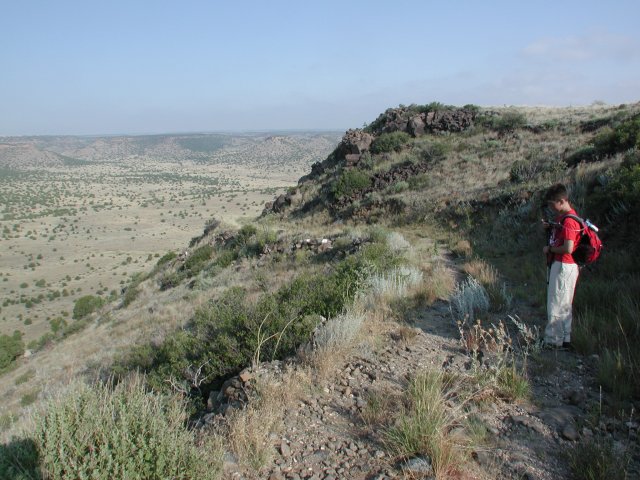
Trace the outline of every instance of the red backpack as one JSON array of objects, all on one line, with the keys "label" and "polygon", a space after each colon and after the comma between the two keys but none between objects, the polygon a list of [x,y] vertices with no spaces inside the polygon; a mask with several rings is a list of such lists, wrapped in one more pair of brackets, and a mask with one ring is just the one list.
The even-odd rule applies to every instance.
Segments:
[{"label": "red backpack", "polygon": [[600,230],[588,220],[584,220],[576,215],[568,214],[561,218],[560,223],[562,224],[565,218],[571,218],[579,223],[581,227],[579,243],[572,254],[574,260],[580,267],[594,263],[599,257],[603,248],[603,244],[597,233]]}]

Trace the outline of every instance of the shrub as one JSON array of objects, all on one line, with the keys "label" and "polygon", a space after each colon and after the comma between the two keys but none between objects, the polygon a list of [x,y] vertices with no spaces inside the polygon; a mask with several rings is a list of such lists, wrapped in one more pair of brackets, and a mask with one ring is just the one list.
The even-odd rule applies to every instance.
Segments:
[{"label": "shrub", "polygon": [[35,390],[27,393],[21,396],[20,400],[20,404],[23,408],[32,404],[37,400],[39,392],[39,390]]},{"label": "shrub", "polygon": [[21,332],[17,331],[11,336],[5,335],[7,334],[0,335],[0,372],[2,372],[8,368],[15,360],[17,358],[24,353],[24,344]]},{"label": "shrub", "polygon": [[89,323],[87,318],[78,320],[64,327],[62,332],[62,336],[65,337],[71,335],[80,331],[86,327]]},{"label": "shrub", "polygon": [[76,300],[74,304],[73,314],[73,318],[77,320],[82,318],[98,310],[103,304],[103,300],[99,297],[91,295],[86,295]]},{"label": "shrub", "polygon": [[51,320],[50,321],[50,326],[53,333],[55,334],[67,327],[67,321],[61,317],[57,317]]},{"label": "shrub", "polygon": [[640,115],[622,122],[612,129],[608,127],[604,128],[595,138],[593,143],[597,151],[602,155],[609,155],[624,151],[634,147],[640,147]]},{"label": "shrub", "polygon": [[606,126],[600,130],[593,140],[590,145],[582,147],[567,158],[567,162],[571,167],[582,161],[595,161],[607,156],[609,156],[635,148],[640,148],[640,115],[623,121],[614,127]]},{"label": "shrub", "polygon": [[[198,309],[186,328],[168,336],[159,347],[146,345],[134,348],[117,360],[113,369],[114,374],[122,375],[128,371],[137,369],[148,373],[150,384],[159,389],[168,389],[166,380],[172,378],[184,391],[199,390],[192,373],[202,365],[201,376],[210,383],[237,372],[259,358],[284,358],[293,354],[300,345],[308,341],[312,330],[316,327],[318,314],[327,318],[337,316],[352,300],[365,283],[369,262],[360,254],[349,257],[336,265],[333,270],[314,274],[308,273],[300,275],[274,293],[266,293],[253,302],[248,301],[246,291],[238,287],[230,288],[219,297]],[[196,395],[194,402],[202,402]]]},{"label": "shrub", "polygon": [[350,196],[357,191],[369,187],[371,183],[371,179],[368,173],[361,170],[353,169],[343,171],[343,172],[338,179],[332,186],[332,192],[335,198],[339,199],[346,196]]},{"label": "shrub", "polygon": [[171,251],[161,256],[163,257],[160,257],[156,264],[156,269],[158,269],[177,257],[176,253],[172,251]]},{"label": "shrub", "polygon": [[487,313],[489,306],[489,297],[484,287],[476,280],[472,277],[468,277],[468,279],[458,285],[451,299],[452,310],[456,321],[469,322],[467,323],[472,324],[477,314]]},{"label": "shrub", "polygon": [[493,129],[502,134],[512,132],[525,126],[527,122],[526,116],[522,113],[514,111],[508,111],[497,117],[492,119],[491,125]]},{"label": "shrub", "polygon": [[237,252],[230,250],[223,250],[218,253],[214,262],[217,265],[222,268],[225,268],[232,264],[237,258],[238,256]]},{"label": "shrub", "polygon": [[36,373],[34,369],[29,369],[24,373],[17,377],[16,377],[15,381],[15,385],[20,385],[29,381],[34,378]]},{"label": "shrub", "polygon": [[409,183],[405,181],[400,181],[388,187],[389,193],[393,194],[397,194],[402,192],[408,189],[409,187]]},{"label": "shrub", "polygon": [[384,133],[376,138],[371,145],[371,152],[375,154],[392,152],[393,151],[400,151],[402,147],[411,141],[411,136],[405,132],[397,131],[396,132]]},{"label": "shrub", "polygon": [[198,248],[191,253],[182,267],[182,269],[188,277],[196,275],[203,269],[206,264],[211,258],[214,252],[213,247],[209,245],[205,245]]},{"label": "shrub", "polygon": [[103,385],[88,386],[80,384],[70,391],[50,401],[45,412],[35,418],[35,430],[26,441],[35,446],[41,469],[47,478],[66,479],[88,478],[101,479],[121,478],[138,479],[174,478],[179,479],[197,478],[210,479],[218,478],[221,470],[221,449],[211,440],[205,448],[196,448],[195,436],[185,428],[187,417],[184,406],[178,399],[145,392],[142,379],[137,377],[113,388]]},{"label": "shrub", "polygon": [[419,144],[415,145],[414,149],[421,160],[427,162],[436,162],[444,159],[450,151],[452,147],[448,144],[443,142],[435,142],[432,141],[428,142],[422,142]]},{"label": "shrub", "polygon": [[163,291],[178,286],[183,279],[185,278],[184,274],[177,272],[167,272],[159,278],[158,282],[161,290]]},{"label": "shrub", "polygon": [[377,242],[368,244],[363,247],[359,253],[358,260],[368,267],[378,272],[384,272],[400,266],[405,263],[403,252],[398,250],[393,250],[385,238],[385,242]]},{"label": "shrub", "polygon": [[126,288],[125,293],[123,297],[123,306],[126,307],[130,305],[136,299],[140,292],[140,290],[136,284],[132,284]]},{"label": "shrub", "polygon": [[314,337],[317,349],[322,352],[333,352],[338,349],[348,346],[358,332],[364,320],[364,315],[360,312],[349,311],[330,319],[318,329]]}]

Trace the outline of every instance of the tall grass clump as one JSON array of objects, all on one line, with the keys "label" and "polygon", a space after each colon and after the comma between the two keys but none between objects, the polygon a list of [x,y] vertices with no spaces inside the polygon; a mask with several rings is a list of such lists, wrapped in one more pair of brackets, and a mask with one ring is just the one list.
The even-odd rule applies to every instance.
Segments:
[{"label": "tall grass clump", "polygon": [[455,289],[455,278],[451,271],[441,262],[437,262],[429,267],[425,273],[423,283],[416,295],[429,306],[439,299],[447,299],[451,296]]},{"label": "tall grass clump", "polygon": [[399,298],[407,295],[408,291],[422,282],[423,278],[423,273],[419,270],[413,267],[401,266],[384,273],[378,274],[374,274],[369,280],[371,292],[376,296],[390,298]]},{"label": "tall grass clump", "polygon": [[622,454],[614,449],[613,442],[609,439],[596,438],[592,439],[588,439],[575,445],[565,455],[568,460],[569,468],[574,477],[587,480],[597,480],[601,479],[614,480],[624,480],[630,478],[626,470],[628,466],[631,457],[627,454]]},{"label": "tall grass clump", "polygon": [[385,432],[385,441],[392,452],[399,457],[408,458],[419,455],[427,455],[431,458],[434,471],[437,477],[449,473],[460,464],[459,455],[454,438],[448,435],[449,430],[456,420],[455,411],[447,408],[447,402],[446,389],[451,386],[444,381],[443,373],[438,371],[426,371],[418,374],[411,382],[408,389],[407,405],[396,419],[395,424]]},{"label": "tall grass clump", "polygon": [[[83,478],[100,479],[124,478],[129,479],[218,479],[221,471],[222,449],[213,439],[203,446],[197,447],[194,433],[186,429],[187,414],[183,403],[175,397],[159,395],[145,391],[142,377],[137,376],[116,386],[98,384],[90,386],[78,384],[65,393],[51,400],[44,411],[33,418],[34,429],[26,439],[39,463],[38,470],[25,471],[23,478],[49,478],[74,480]],[[20,472],[20,465],[13,465],[13,471]],[[0,465],[7,464],[5,458]]]}]

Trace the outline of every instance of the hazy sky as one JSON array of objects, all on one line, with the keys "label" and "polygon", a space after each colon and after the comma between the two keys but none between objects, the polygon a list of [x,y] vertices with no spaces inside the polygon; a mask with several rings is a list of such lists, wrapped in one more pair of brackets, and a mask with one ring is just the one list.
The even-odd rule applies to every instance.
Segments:
[{"label": "hazy sky", "polygon": [[613,104],[640,101],[640,0],[468,1],[458,0],[334,1],[276,0],[214,1],[110,0],[54,1],[0,0],[0,135],[145,133],[282,129],[347,129],[374,120],[384,109],[401,104],[439,102],[458,105],[586,105],[598,100]]}]

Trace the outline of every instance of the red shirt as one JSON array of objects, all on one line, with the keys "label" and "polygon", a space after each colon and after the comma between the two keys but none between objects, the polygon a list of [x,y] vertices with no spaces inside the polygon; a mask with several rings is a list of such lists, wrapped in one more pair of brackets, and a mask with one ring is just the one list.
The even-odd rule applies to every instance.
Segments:
[{"label": "red shirt", "polygon": [[[566,240],[573,240],[573,247],[572,254],[578,246],[580,238],[581,224],[572,218],[565,218],[560,225],[560,223],[563,217],[568,214],[577,215],[576,210],[572,209],[565,214],[558,215],[554,221],[559,225],[553,228],[549,243],[550,246],[555,247],[559,247],[563,245]],[[556,253],[554,256],[554,261],[565,263],[575,264],[576,263],[573,258],[572,255],[567,253],[563,254]]]}]

